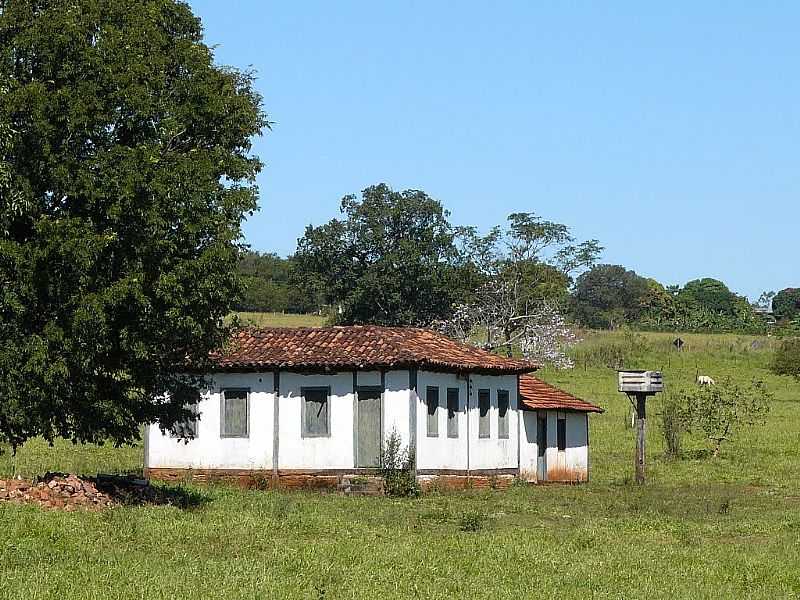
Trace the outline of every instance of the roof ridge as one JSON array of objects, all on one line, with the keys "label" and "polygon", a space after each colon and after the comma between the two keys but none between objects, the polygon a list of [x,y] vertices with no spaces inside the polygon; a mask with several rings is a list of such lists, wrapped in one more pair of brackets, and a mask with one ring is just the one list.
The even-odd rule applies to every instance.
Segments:
[{"label": "roof ridge", "polygon": [[383,369],[416,367],[421,369],[468,371],[491,373],[522,373],[535,370],[538,366],[528,360],[503,357],[465,342],[453,339],[432,328],[376,325],[333,325],[324,327],[271,327],[249,326],[239,328],[235,333],[235,343],[213,353],[219,367],[226,369],[285,368],[311,369],[316,368],[363,368],[369,365]]}]

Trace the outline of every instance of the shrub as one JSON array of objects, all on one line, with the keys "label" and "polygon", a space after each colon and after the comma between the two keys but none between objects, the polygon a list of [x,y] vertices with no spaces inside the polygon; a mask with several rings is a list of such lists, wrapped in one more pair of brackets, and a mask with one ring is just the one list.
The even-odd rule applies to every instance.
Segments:
[{"label": "shrub", "polygon": [[666,456],[670,458],[676,458],[680,456],[682,436],[685,430],[684,417],[684,407],[681,401],[681,395],[667,392],[662,396],[662,404],[660,416],[662,434],[664,438]]},{"label": "shrub", "polygon": [[786,338],[780,345],[776,351],[773,358],[772,367],[773,372],[780,375],[789,375],[794,377],[800,379],[800,338]]},{"label": "shrub", "polygon": [[713,455],[718,457],[723,442],[729,440],[741,425],[753,425],[763,422],[765,416],[768,411],[772,396],[763,381],[753,380],[747,385],[738,384],[728,377],[715,385],[704,385],[683,391],[681,401],[684,405],[682,421],[688,431],[695,429],[702,431],[713,444]]},{"label": "shrub", "polygon": [[421,492],[420,487],[416,480],[414,451],[403,447],[401,438],[394,428],[385,441],[381,453],[381,475],[384,480],[384,491],[387,496],[396,497],[418,497]]},{"label": "shrub", "polygon": [[486,520],[486,515],[478,511],[467,511],[461,515],[459,522],[460,530],[466,532],[477,532],[482,529]]}]

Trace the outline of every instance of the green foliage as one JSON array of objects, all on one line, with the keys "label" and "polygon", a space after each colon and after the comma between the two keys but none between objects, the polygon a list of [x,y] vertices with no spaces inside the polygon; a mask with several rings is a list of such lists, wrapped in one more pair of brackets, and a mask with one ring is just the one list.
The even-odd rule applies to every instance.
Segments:
[{"label": "green foliage", "polygon": [[485,284],[493,285],[501,281],[517,290],[518,302],[530,306],[544,300],[561,304],[566,302],[574,271],[591,266],[595,263],[602,250],[597,240],[588,240],[577,244],[567,225],[546,220],[533,213],[514,213],[508,216],[508,226],[504,229],[496,225],[485,235],[480,235],[475,227],[461,227],[458,231],[458,242],[460,246],[460,258],[465,266],[464,270],[472,275],[472,291]]},{"label": "green foliage", "polygon": [[683,391],[681,400],[683,413],[682,421],[687,431],[697,430],[702,431],[713,444],[713,455],[718,457],[723,442],[728,441],[740,427],[747,425],[755,425],[763,422],[770,407],[772,396],[763,382],[755,379],[745,385],[727,377],[715,385],[700,385]]},{"label": "green foliage", "polygon": [[487,518],[486,514],[480,511],[474,510],[463,512],[459,519],[459,527],[462,532],[478,532],[483,529]]},{"label": "green foliage", "polygon": [[613,328],[625,324],[647,330],[663,330],[762,333],[766,330],[767,322],[757,316],[752,306],[746,299],[733,293],[721,282],[709,278],[688,282],[684,288],[673,286],[666,288],[653,279],[645,279],[617,265],[599,265],[581,276],[578,280],[572,295],[572,312],[577,321],[586,326],[596,328]]},{"label": "green foliage", "polygon": [[772,299],[772,306],[774,315],[776,319],[790,321],[800,316],[800,288],[787,288],[777,293]]},{"label": "green foliage", "polygon": [[685,431],[685,426],[684,419],[685,409],[682,400],[682,394],[669,390],[661,395],[661,399],[660,423],[665,445],[665,455],[669,458],[675,458],[680,457],[682,437]]},{"label": "green foliage", "polygon": [[416,460],[413,449],[403,448],[402,441],[397,431],[393,429],[384,441],[381,453],[381,475],[384,481],[384,491],[387,496],[394,497],[416,497],[420,495],[421,491],[420,487],[416,480],[415,465]]},{"label": "green foliage", "polygon": [[691,281],[686,284],[679,294],[679,297],[702,308],[712,312],[731,316],[735,314],[735,308],[738,296],[732,292],[728,288],[723,282],[712,278],[704,278]]},{"label": "green foliage", "polygon": [[421,325],[448,316],[451,306],[464,291],[463,282],[458,276],[457,250],[454,241],[455,233],[447,219],[449,215],[438,202],[419,190],[394,191],[384,183],[364,189],[360,199],[353,195],[345,196],[340,204],[344,219],[336,219],[317,227],[309,226],[297,245],[295,274],[297,283],[310,297],[318,297],[337,308],[337,320],[344,324]]},{"label": "green foliage", "polygon": [[322,307],[321,299],[316,296],[307,294],[297,286],[293,280],[292,272],[294,262],[292,258],[282,258],[273,253],[261,253],[248,250],[241,257],[237,267],[245,286],[242,298],[235,308],[239,311],[305,314],[319,311]]},{"label": "green foliage", "polygon": [[256,209],[255,177],[261,165],[250,153],[251,140],[267,123],[250,74],[215,66],[211,49],[203,43],[201,25],[186,3],[173,0],[145,0],[133,6],[114,0],[50,1],[6,0],[0,12],[0,352],[0,435],[14,447],[39,434],[49,441],[59,436],[79,441],[131,442],[139,436],[139,424],[159,420],[165,428],[187,416],[185,408],[163,396],[200,382],[177,376],[175,367],[188,358],[202,368],[210,349],[219,347],[227,335],[221,323],[238,299],[241,286],[235,271],[244,216]]},{"label": "green foliage", "polygon": [[800,379],[800,338],[786,338],[781,343],[775,352],[771,368],[773,372],[779,375],[788,375]]},{"label": "green foliage", "polygon": [[508,228],[494,227],[485,235],[480,235],[474,227],[460,228],[459,233],[461,272],[469,275],[463,280],[473,282],[468,300],[454,304],[450,318],[434,324],[445,334],[466,343],[476,344],[487,350],[503,349],[510,357],[516,348],[526,357],[537,362],[549,362],[565,366],[569,364],[562,351],[575,340],[574,332],[566,325],[562,312],[567,300],[573,272],[594,264],[602,249],[596,239],[577,243],[566,225],[547,221],[532,213],[515,213],[508,216]]},{"label": "green foliage", "polygon": [[648,280],[621,266],[604,264],[595,266],[578,277],[572,299],[572,310],[577,321],[584,326],[595,328],[613,328],[634,322],[641,316],[644,302],[651,288]]},{"label": "green foliage", "polygon": [[582,325],[594,328],[612,328],[624,325],[653,330],[708,331],[734,331],[754,333],[762,333],[766,326],[765,322],[757,317],[747,299],[734,294],[721,282],[708,278],[689,282],[683,289],[676,286],[665,287],[653,279],[646,279],[618,265],[598,265],[578,278],[571,300],[573,316]]}]

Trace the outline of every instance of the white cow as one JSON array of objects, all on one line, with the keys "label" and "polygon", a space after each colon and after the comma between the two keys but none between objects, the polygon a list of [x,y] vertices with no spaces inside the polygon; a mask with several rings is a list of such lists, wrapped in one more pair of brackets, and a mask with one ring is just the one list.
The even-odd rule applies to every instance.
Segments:
[{"label": "white cow", "polygon": [[712,377],[705,375],[697,375],[696,380],[697,385],[715,385],[715,381]]}]

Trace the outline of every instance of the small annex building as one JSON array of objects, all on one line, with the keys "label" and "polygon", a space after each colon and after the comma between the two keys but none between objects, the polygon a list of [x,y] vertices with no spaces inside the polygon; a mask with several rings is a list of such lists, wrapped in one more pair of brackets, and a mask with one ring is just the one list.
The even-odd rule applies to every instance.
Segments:
[{"label": "small annex building", "polygon": [[422,481],[443,476],[451,480],[485,478],[508,482],[516,475],[531,481],[585,481],[588,477],[588,413],[603,411],[529,375],[538,366],[528,361],[502,357],[455,341],[428,329],[368,326],[245,329],[238,332],[224,350],[214,354],[208,389],[198,391],[195,410],[198,419],[180,426],[193,440],[152,424],[145,433],[145,476],[156,479],[265,478],[284,487],[318,487],[336,484],[342,477],[373,473],[380,465],[381,445],[395,431],[404,446],[415,451],[417,475]]}]

